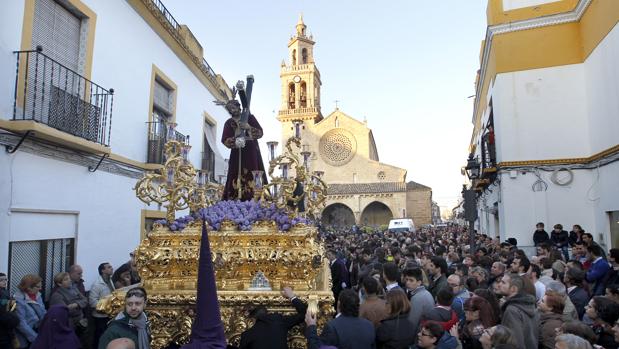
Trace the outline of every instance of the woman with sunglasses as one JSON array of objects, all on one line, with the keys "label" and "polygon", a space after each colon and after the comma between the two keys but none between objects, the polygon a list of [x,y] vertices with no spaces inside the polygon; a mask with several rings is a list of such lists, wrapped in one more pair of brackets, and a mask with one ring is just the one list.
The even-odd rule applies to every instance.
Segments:
[{"label": "woman with sunglasses", "polygon": [[459,342],[456,338],[452,336],[446,331],[443,328],[439,323],[431,321],[427,321],[421,328],[418,334],[418,340],[417,347],[425,349],[455,349],[459,347]]},{"label": "woman with sunglasses", "polygon": [[147,299],[146,291],[141,287],[137,287],[129,290],[125,297],[125,309],[122,313],[118,314],[114,320],[110,322],[107,329],[99,340],[99,349],[105,349],[112,340],[119,338],[127,338],[132,340],[136,345],[136,349],[150,349],[150,327],[144,309],[146,305]]}]

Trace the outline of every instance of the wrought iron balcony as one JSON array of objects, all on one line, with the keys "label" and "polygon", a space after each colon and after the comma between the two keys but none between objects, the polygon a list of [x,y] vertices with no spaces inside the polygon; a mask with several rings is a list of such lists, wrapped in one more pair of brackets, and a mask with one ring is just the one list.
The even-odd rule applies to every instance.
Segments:
[{"label": "wrought iron balcony", "polygon": [[67,133],[109,147],[110,139],[114,90],[104,88],[58,62],[43,53],[43,48],[39,46],[37,50],[25,51],[16,51],[17,59],[13,112],[13,120],[30,120],[38,122]]},{"label": "wrought iron balcony", "polygon": [[[148,139],[147,162],[157,164],[163,164],[165,160],[164,157],[164,146],[168,139],[168,128],[166,122],[147,122],[148,134]],[[188,137],[175,130],[174,133],[173,139],[183,143],[187,142]]]},{"label": "wrought iron balcony", "polygon": [[494,133],[489,131],[485,133],[482,137],[481,142],[481,160],[482,178],[490,178],[492,182],[494,180],[497,170],[496,165],[496,147],[494,137]]}]

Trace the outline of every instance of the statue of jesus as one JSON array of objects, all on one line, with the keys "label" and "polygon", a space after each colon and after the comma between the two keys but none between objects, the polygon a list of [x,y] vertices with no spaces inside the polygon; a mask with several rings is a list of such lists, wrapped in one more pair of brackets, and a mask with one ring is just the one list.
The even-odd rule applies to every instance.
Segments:
[{"label": "statue of jesus", "polygon": [[[262,185],[267,184],[267,179],[259,147],[257,140],[263,136],[263,131],[257,119],[250,113],[246,123],[241,121],[241,108],[240,104],[237,100],[233,99],[226,103],[225,107],[231,116],[224,124],[222,137],[221,141],[227,148],[231,149],[228,165],[228,169],[226,182],[222,199],[225,200],[238,200],[245,201],[253,199],[255,185],[252,171],[258,170],[263,171],[262,180]],[[239,198],[239,181],[241,186],[241,194]]]}]

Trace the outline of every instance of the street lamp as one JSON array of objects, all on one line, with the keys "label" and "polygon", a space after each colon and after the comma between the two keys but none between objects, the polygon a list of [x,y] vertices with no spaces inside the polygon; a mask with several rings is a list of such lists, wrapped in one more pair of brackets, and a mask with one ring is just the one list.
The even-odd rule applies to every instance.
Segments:
[{"label": "street lamp", "polygon": [[480,170],[480,164],[478,160],[478,159],[473,157],[473,153],[470,153],[467,161],[466,172],[469,179],[477,179],[479,178]]}]

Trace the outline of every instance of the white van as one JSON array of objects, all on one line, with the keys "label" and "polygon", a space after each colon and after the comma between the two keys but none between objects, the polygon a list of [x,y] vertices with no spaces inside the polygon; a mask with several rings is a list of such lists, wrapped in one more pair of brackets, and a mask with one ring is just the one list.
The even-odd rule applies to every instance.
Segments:
[{"label": "white van", "polygon": [[409,218],[404,218],[406,219],[394,219],[390,220],[388,227],[388,230],[394,232],[415,232],[415,226],[413,220]]}]

